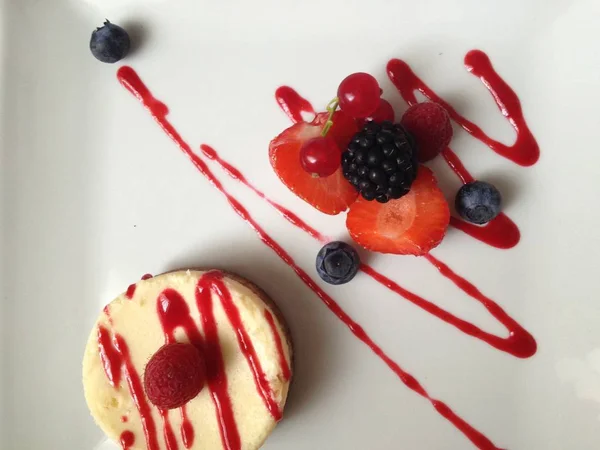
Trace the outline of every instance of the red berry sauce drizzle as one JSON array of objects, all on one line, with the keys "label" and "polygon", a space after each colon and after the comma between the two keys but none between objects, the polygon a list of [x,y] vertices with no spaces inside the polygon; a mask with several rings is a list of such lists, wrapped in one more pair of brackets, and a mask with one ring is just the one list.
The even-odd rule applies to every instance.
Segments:
[{"label": "red berry sauce drizzle", "polygon": [[177,450],[178,446],[174,431],[173,430],[169,420],[169,410],[159,409],[159,412],[163,422],[163,435],[167,450]]},{"label": "red berry sauce drizzle", "polygon": [[[508,120],[516,132],[516,141],[512,146],[508,146],[491,138],[479,127],[461,115],[448,103],[441,98],[420,79],[414,73],[407,63],[397,59],[391,60],[387,66],[388,76],[406,102],[410,105],[417,103],[415,92],[419,91],[427,98],[443,106],[448,112],[451,118],[466,131],[498,154],[522,166],[530,166],[536,163],[539,158],[539,147],[525,120],[519,99],[515,92],[495,71],[488,56],[480,50],[472,50],[465,55],[464,63],[468,71],[479,78],[492,95],[501,112]],[[451,217],[451,224],[456,228],[489,245],[504,249],[515,247],[521,238],[518,228],[509,217],[502,213],[484,227],[468,223],[455,217]],[[457,175],[464,184],[474,180],[455,153],[448,147],[442,154],[449,166]]]},{"label": "red berry sauce drizzle", "polygon": [[[132,362],[128,347],[123,337],[116,333],[111,337],[111,331],[102,326],[98,326],[98,343],[100,355],[107,378],[113,387],[118,388],[122,373],[127,383],[132,398],[139,412],[148,450],[159,450],[158,440],[156,434],[156,426],[152,417],[150,404],[148,402],[145,394],[140,376],[137,372]],[[121,442],[124,448],[126,448],[123,442],[123,434],[127,435],[125,440],[129,447],[133,444],[134,438],[126,430],[121,436]],[[105,307],[104,311],[107,315],[110,311]]]},{"label": "red berry sauce drizzle", "polygon": [[187,406],[183,405],[180,409],[181,417],[181,427],[180,429],[183,443],[185,448],[189,449],[193,444],[195,435],[193,426],[187,415]]},{"label": "red berry sauce drizzle", "polygon": [[305,112],[311,114],[316,114],[311,103],[302,97],[293,89],[286,86],[282,86],[276,90],[275,97],[281,108],[294,123],[303,121],[302,113]]},{"label": "red berry sauce drizzle", "polygon": [[134,445],[135,441],[135,436],[132,431],[126,430],[120,435],[120,443],[122,447],[123,450],[129,450]]},{"label": "red berry sauce drizzle", "polygon": [[[399,378],[406,386],[429,401],[439,414],[446,418],[479,449],[499,449],[490,440],[452,411],[450,407],[441,401],[431,397],[414,377],[405,371],[382,350],[370,337],[362,327],[343,311],[337,302],[321,289],[317,283],[310,277],[276,241],[271,238],[253,218],[242,204],[225,189],[220,181],[208,167],[204,159],[193,151],[190,146],[167,119],[168,109],[163,103],[156,99],[132,68],[126,66],[119,69],[117,76],[122,85],[142,103],[165,132],[211,184],[223,194],[235,212],[253,228],[260,239],[274,251],[322,301],[349,329],[353,334],[370,348]],[[501,308],[497,303],[485,296],[472,284],[454,272],[446,265],[432,256],[425,257],[446,277],[473,299],[483,304],[494,317],[508,329],[508,337],[504,338],[485,332],[476,326],[457,317],[428,301],[406,290],[368,265],[363,264],[361,268],[366,273],[385,286],[428,312],[462,331],[500,350],[522,358],[532,356],[536,350],[536,343],[533,337]],[[320,241],[326,241],[325,237],[292,212],[268,198],[265,194],[250,184],[244,175],[231,164],[221,159],[214,149],[207,146],[201,146],[205,156],[220,164],[227,174],[249,187],[261,198],[273,206],[290,222]],[[281,91],[294,100],[284,110],[292,120],[297,120],[303,111],[313,109],[306,107],[307,102],[295,95],[291,95],[289,88]],[[496,75],[485,79],[491,92],[496,94],[498,104],[503,92],[496,92],[495,83],[499,85],[499,91],[506,90],[512,92],[500,77]],[[279,103],[285,102],[284,97],[278,97]],[[495,74],[490,64],[489,71]],[[495,151],[501,148],[496,144]]]},{"label": "red berry sauce drizzle", "polygon": [[282,341],[280,335],[273,318],[272,314],[265,308],[264,314],[273,334],[273,338],[277,348],[279,356],[279,360],[280,366],[282,370],[282,374],[287,381],[291,378],[291,370],[287,361],[283,348]]},{"label": "red berry sauce drizzle", "polygon": [[[132,299],[135,294],[136,286],[137,288],[137,283],[132,283],[134,284],[129,285],[127,289],[125,294],[128,299]],[[145,280],[149,279],[153,277],[151,274],[144,274],[141,278],[141,280]]]}]

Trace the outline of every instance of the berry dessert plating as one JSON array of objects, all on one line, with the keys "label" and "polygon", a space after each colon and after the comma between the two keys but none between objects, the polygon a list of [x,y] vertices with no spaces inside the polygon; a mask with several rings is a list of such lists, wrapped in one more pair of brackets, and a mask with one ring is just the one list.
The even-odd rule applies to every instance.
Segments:
[{"label": "berry dessert plating", "polygon": [[[347,225],[350,236],[361,246],[372,251],[405,255],[425,255],[442,241],[450,220],[449,208],[432,172],[417,162],[431,160],[448,145],[452,136],[452,129],[449,115],[440,105],[430,102],[414,105],[406,113],[402,123],[393,124],[394,112],[389,102],[380,98],[382,92],[375,78],[365,73],[355,73],[344,79],[338,89],[338,96],[329,103],[326,114],[318,114],[311,124],[296,124],[284,131],[271,142],[269,151],[271,163],[278,176],[292,191],[324,213],[337,214],[348,208]],[[320,144],[318,157],[311,158],[311,165],[307,164],[307,150],[326,140],[328,145]],[[422,147],[426,156],[419,156]],[[315,139],[311,134],[320,134]],[[289,105],[284,111],[292,110]],[[316,150],[310,156],[317,155]]]},{"label": "berry dessert plating", "polygon": [[85,397],[94,418],[106,434],[129,449],[258,449],[281,418],[291,379],[292,346],[286,324],[274,303],[262,290],[239,276],[218,271],[188,271],[171,272],[155,277],[146,276],[105,307],[90,335],[83,361],[83,378]]},{"label": "berry dessert plating", "polygon": [[[415,75],[407,63],[396,59],[387,63],[387,74],[409,107],[396,123],[396,113],[374,77],[363,72],[349,75],[340,83],[336,96],[322,112],[315,112],[310,102],[286,85],[276,89],[276,101],[293,123],[269,143],[268,160],[280,180],[297,196],[324,214],[335,215],[345,212],[349,238],[364,249],[380,253],[421,256],[471,300],[482,305],[507,331],[503,334],[493,334],[406,289],[359,258],[357,250],[347,242],[334,242],[291,210],[272,199],[213,148],[203,143],[196,152],[168,119],[169,108],[152,93],[132,67],[118,68],[117,81],[147,109],[148,113],[199,171],[268,247],[314,292],[317,299],[396,376],[399,382],[429,403],[478,449],[501,449],[502,436],[487,437],[443,401],[430,395],[427,388],[390,356],[317,280],[333,285],[358,282],[366,275],[404,301],[408,301],[455,330],[518,359],[534,356],[538,345],[532,335],[496,302],[429,252],[442,242],[449,225],[488,245],[504,250],[516,246],[521,236],[515,223],[501,210],[501,194],[492,184],[473,178],[450,146],[453,121],[501,156],[528,167],[540,157],[537,143],[526,124],[517,95],[494,69],[487,55],[475,49],[464,57],[467,70],[480,78],[518,134],[512,147],[491,139],[475,124],[462,116]],[[291,345],[284,321],[272,302],[259,289],[235,276],[216,271],[189,271],[164,274],[154,278],[145,277],[106,307],[92,332],[84,356],[84,386],[89,408],[102,429],[125,448],[150,450],[188,448],[240,450],[259,448],[282,416],[291,377]],[[313,267],[304,268],[254,219],[248,207],[227,190],[209,164],[214,165],[276,210],[284,219],[316,240],[321,245]],[[457,216],[453,216],[432,170],[423,164],[437,157],[442,157],[465,185],[454,196]],[[429,100],[418,104],[414,91],[419,91]],[[301,114],[314,112],[314,119],[307,123]]]}]

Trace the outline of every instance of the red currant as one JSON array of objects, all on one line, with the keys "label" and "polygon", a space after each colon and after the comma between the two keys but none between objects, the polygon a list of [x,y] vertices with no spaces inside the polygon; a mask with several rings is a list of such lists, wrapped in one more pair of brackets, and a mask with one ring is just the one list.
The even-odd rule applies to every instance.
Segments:
[{"label": "red currant", "polygon": [[364,119],[357,120],[357,124],[361,127],[368,121],[374,121],[379,123],[385,121],[394,122],[395,116],[394,110],[389,102],[381,98],[379,105],[374,113]]},{"label": "red currant", "polygon": [[332,137],[316,137],[305,142],[302,146],[300,152],[300,162],[304,170],[307,172],[320,177],[326,177],[332,175],[341,166],[341,151],[335,141]]},{"label": "red currant", "polygon": [[379,106],[381,90],[377,81],[374,77],[366,73],[354,73],[345,78],[339,85],[337,95],[339,99],[340,108],[349,115],[355,118],[364,118],[374,113]]}]

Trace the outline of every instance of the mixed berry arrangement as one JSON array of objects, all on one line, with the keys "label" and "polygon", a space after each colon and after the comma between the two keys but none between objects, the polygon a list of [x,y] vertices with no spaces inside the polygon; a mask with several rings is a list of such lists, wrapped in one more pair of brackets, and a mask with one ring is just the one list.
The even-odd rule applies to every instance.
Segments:
[{"label": "mixed berry arrangement", "polygon": [[[336,97],[328,105],[325,112],[317,114],[312,122],[299,122],[285,130],[270,143],[269,154],[271,165],[281,180],[291,191],[323,213],[333,215],[347,211],[346,226],[352,239],[366,249],[376,252],[418,256],[425,255],[442,241],[450,221],[450,209],[432,171],[422,164],[435,158],[450,144],[453,132],[449,115],[441,105],[431,102],[415,104],[404,113],[399,123],[394,123],[395,113],[390,103],[381,98],[382,91],[375,77],[365,73],[354,73],[340,83]],[[478,181],[462,186],[455,199],[456,211],[466,221],[483,226],[500,213],[501,198],[497,189],[488,183]],[[317,271],[323,280],[332,284],[341,284],[350,281],[353,276],[347,265],[352,260],[357,268],[361,261],[345,255],[348,250],[337,241],[324,246],[317,258]],[[339,264],[323,264],[323,255],[338,254]]]}]

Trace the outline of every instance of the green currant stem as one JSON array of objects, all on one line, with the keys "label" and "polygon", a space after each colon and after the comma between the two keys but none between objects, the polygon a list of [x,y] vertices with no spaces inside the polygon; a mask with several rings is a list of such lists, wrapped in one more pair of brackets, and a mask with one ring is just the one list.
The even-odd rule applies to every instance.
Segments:
[{"label": "green currant stem", "polygon": [[323,127],[321,134],[322,137],[326,137],[327,134],[333,125],[333,121],[332,119],[335,112],[339,104],[339,99],[340,98],[336,97],[330,101],[326,108],[329,114],[328,118]]}]

